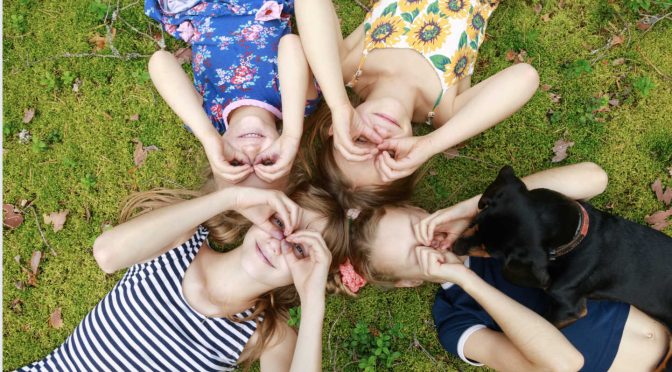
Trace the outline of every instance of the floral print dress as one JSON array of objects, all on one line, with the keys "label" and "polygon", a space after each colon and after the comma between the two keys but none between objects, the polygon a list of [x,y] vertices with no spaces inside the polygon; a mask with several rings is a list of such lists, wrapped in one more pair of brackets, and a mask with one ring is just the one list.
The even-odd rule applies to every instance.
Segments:
[{"label": "floral print dress", "polygon": [[[282,112],[278,73],[278,50],[280,39],[292,31],[289,21],[293,11],[293,0],[145,0],[145,14],[161,23],[167,33],[190,44],[192,48],[192,65],[195,87],[203,98],[203,107],[218,131],[222,133],[227,129],[227,117],[234,109],[244,106],[256,106],[266,109],[281,120]],[[306,115],[314,111],[320,97],[307,101]]]},{"label": "floral print dress", "polygon": [[361,75],[366,56],[373,50],[384,48],[403,48],[415,50],[428,60],[440,79],[442,90],[435,103],[432,111],[428,115],[430,120],[434,115],[433,110],[438,106],[445,91],[463,78],[472,74],[478,50],[485,37],[485,31],[489,17],[498,5],[498,1],[476,0],[379,0],[372,7],[366,18],[364,26],[365,34],[365,44],[363,53],[357,72],[348,85],[353,87]]}]

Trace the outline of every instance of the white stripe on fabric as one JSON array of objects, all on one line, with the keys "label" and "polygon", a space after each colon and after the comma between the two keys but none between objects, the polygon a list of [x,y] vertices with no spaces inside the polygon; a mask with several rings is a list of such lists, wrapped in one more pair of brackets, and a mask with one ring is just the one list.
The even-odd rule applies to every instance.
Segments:
[{"label": "white stripe on fabric", "polygon": [[462,360],[471,365],[476,366],[483,366],[484,364],[472,361],[467,358],[464,354],[464,347],[468,338],[477,331],[481,329],[486,328],[486,326],[482,324],[478,324],[470,327],[465,330],[460,337],[458,341],[457,348],[458,355]]}]

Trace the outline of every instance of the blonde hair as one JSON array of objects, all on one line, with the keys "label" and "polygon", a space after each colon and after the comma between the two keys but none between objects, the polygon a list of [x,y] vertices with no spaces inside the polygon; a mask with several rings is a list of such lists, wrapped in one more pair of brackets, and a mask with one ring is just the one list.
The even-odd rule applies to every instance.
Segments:
[{"label": "blonde hair", "polygon": [[[253,361],[259,359],[264,349],[269,346],[281,323],[287,322],[289,309],[299,304],[298,295],[293,284],[273,289],[255,300],[253,313],[246,318],[231,318],[232,321],[239,322],[258,319],[263,314],[263,319],[257,326],[259,341],[250,349],[246,349],[241,357],[244,368],[248,369]],[[329,248],[339,251],[347,251],[347,240],[341,239],[347,227],[344,213],[327,192],[304,182],[298,185],[292,185],[294,190],[290,197],[303,208],[316,212],[326,217],[328,225],[322,235]],[[133,194],[126,199],[121,210],[119,221],[123,222],[156,209],[210,193],[217,189],[211,172],[200,191],[160,188]],[[233,210],[218,214],[201,224],[209,229],[209,240],[220,246],[236,243],[242,238],[252,224]]]}]

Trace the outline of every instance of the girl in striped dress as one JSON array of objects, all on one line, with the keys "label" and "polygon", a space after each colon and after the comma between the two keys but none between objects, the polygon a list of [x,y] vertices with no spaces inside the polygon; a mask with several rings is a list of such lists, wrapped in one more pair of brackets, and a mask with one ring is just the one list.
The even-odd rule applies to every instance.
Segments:
[{"label": "girl in striped dress", "polygon": [[[260,360],[262,371],[285,371],[290,370],[317,371],[321,369],[321,334],[324,310],[325,284],[331,257],[328,244],[339,244],[334,236],[322,235],[330,224],[339,224],[338,218],[321,214],[335,208],[325,193],[304,184],[292,196],[294,201],[279,191],[233,186],[198,197],[196,192],[159,189],[133,196],[122,212],[122,221],[138,210],[140,215],[102,234],[94,243],[94,256],[102,270],[109,274],[128,267],[126,274],[81,322],[63,344],[43,359],[24,367],[20,371],[64,370],[69,371],[210,371],[233,370],[238,364]],[[302,309],[301,325],[298,334],[287,325],[288,309],[300,302]],[[222,253],[213,250],[207,242],[231,243],[248,227],[241,244],[235,249]],[[231,210],[248,217],[258,223],[250,227],[233,216]],[[263,219],[259,210],[265,210]]]}]

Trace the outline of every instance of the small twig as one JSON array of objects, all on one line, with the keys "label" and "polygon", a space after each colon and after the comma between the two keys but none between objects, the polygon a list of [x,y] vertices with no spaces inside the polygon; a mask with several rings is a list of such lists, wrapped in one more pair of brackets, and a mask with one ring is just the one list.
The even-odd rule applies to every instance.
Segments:
[{"label": "small twig", "polygon": [[53,256],[57,256],[56,252],[51,246],[46,239],[46,238],[41,228],[37,214],[33,205],[30,205],[31,209],[35,218],[37,227],[43,241],[45,245],[49,248],[51,253]]},{"label": "small twig", "polygon": [[166,47],[165,43],[163,39],[159,41],[158,41],[150,35],[139,30],[132,25],[128,22],[119,16],[118,19],[120,20],[128,27],[133,31],[151,40],[155,43],[162,49]]},{"label": "small twig", "polygon": [[364,4],[359,0],[354,0],[361,8],[368,12],[370,11],[370,8]]},{"label": "small twig", "polygon": [[643,34],[645,34],[652,30],[655,24],[659,22],[660,20],[665,19],[669,19],[669,16],[672,15],[672,11],[662,16],[652,15],[654,16],[648,15],[644,15],[646,18],[650,19],[654,19],[654,21],[650,24],[649,28],[644,31]]},{"label": "small twig", "polygon": [[139,2],[140,4],[140,1],[136,1],[132,3],[123,7],[124,8],[119,9],[119,13],[120,12],[129,8],[138,4]]},{"label": "small twig", "polygon": [[640,55],[645,61],[648,65],[652,67],[660,76],[667,80],[672,80],[672,78],[669,76],[665,74],[646,57],[639,47],[640,46],[637,46],[637,50]]},{"label": "small twig", "polygon": [[129,60],[141,58],[147,58],[152,56],[150,55],[146,55],[135,52],[122,55],[91,53],[65,53],[59,56],[54,57],[57,58],[79,58],[88,57],[109,58],[125,60]]},{"label": "small twig", "polygon": [[438,363],[434,357],[430,354],[420,342],[417,338],[417,334],[414,333],[414,337],[413,344],[414,347],[418,347],[432,360],[434,364],[437,364]]},{"label": "small twig", "polygon": [[343,314],[343,312],[339,312],[338,316],[335,320],[330,329],[328,336],[328,349],[333,368],[334,368],[334,372],[336,371],[335,363],[336,361],[336,353],[332,354],[331,341],[333,330]]}]

